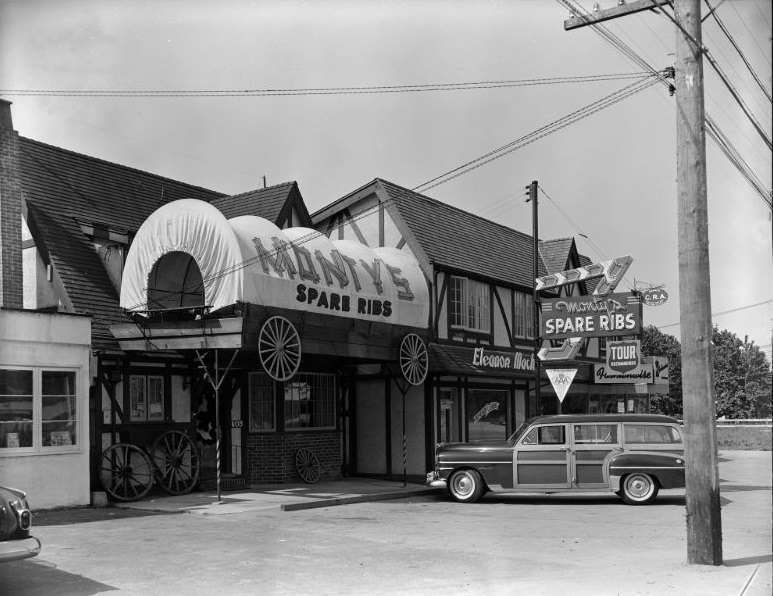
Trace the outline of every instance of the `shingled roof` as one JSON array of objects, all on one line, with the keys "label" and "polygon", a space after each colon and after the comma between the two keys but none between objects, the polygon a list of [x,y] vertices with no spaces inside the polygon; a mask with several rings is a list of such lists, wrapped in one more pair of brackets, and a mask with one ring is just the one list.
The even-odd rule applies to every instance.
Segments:
[{"label": "shingled roof", "polygon": [[27,207],[27,222],[44,259],[53,265],[61,279],[72,307],[76,313],[93,315],[92,345],[95,350],[116,347],[108,326],[121,320],[118,295],[98,255],[81,229],[81,225],[98,226],[120,233],[133,234],[153,211],[163,204],[177,199],[192,198],[208,201],[224,196],[219,193],[25,138],[19,137],[20,149],[22,197]]},{"label": "shingled roof", "polygon": [[300,226],[311,227],[311,218],[300,193],[297,182],[292,181],[231,196],[224,196],[212,200],[211,204],[217,208],[228,218],[232,218],[245,215],[255,215],[268,220],[280,226],[285,222],[294,225],[290,218],[293,206],[301,217]]},{"label": "shingled roof", "polygon": [[[532,276],[533,262],[532,258],[533,244],[531,236],[378,178],[376,181],[395,204],[401,216],[421,246],[428,259],[437,266],[447,269],[470,272],[492,280],[531,288],[533,284]],[[539,276],[546,275],[545,264],[539,261]]]}]

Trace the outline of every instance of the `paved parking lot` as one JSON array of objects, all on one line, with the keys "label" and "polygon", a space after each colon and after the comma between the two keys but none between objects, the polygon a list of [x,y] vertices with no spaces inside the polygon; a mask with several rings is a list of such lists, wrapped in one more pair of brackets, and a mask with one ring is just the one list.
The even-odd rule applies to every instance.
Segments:
[{"label": "paved parking lot", "polygon": [[222,514],[160,513],[145,509],[91,510],[52,513],[40,516],[35,531],[45,546],[39,558],[3,565],[0,593],[4,595],[86,595],[107,593],[140,595],[257,594],[279,595],[398,594],[666,594],[769,595],[771,591],[771,452],[723,452],[721,460],[724,565],[718,567],[686,565],[684,491],[663,491],[655,504],[645,507],[629,507],[613,494],[489,497],[476,504],[457,504],[439,494],[290,511],[273,507]]}]

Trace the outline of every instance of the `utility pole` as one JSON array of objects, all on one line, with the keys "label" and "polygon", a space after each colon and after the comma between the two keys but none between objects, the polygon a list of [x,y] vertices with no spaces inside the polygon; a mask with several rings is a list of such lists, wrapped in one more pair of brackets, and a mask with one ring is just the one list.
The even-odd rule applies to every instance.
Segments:
[{"label": "utility pole", "polygon": [[541,413],[541,383],[540,379],[541,371],[540,361],[538,354],[540,347],[539,324],[539,313],[540,309],[539,292],[536,288],[536,281],[539,276],[538,261],[539,257],[538,220],[538,182],[533,180],[527,188],[529,197],[526,202],[532,202],[532,208],[533,266],[533,273],[532,277],[533,287],[533,316],[532,321],[534,337],[534,350],[533,354],[534,370],[534,380],[535,386],[534,391],[537,413]]},{"label": "utility pole", "polygon": [[[700,0],[674,0],[676,30],[677,184],[679,275],[682,366],[685,435],[687,535],[688,564],[722,565],[721,517],[711,345],[712,332],[708,238],[704,88]],[[579,27],[655,7],[665,3],[659,0],[641,0],[628,4],[623,3],[612,9],[574,18],[565,22],[565,29]]]}]

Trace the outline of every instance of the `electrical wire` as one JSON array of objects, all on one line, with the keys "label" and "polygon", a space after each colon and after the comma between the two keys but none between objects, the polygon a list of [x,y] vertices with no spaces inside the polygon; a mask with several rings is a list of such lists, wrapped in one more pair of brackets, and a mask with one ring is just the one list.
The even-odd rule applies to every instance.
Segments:
[{"label": "electrical wire", "polygon": [[616,91],[552,122],[532,132],[453,169],[414,187],[410,190],[418,192],[424,192],[445,183],[502,157],[589,116],[649,87],[658,81],[662,74],[657,72],[655,77],[649,75],[643,79]]},{"label": "electrical wire", "polygon": [[734,38],[709,2],[709,0],[704,0],[705,4],[709,7],[711,15],[737,52],[752,76],[769,101],[773,102],[773,98],[766,88],[741,49]]},{"label": "electrical wire", "polygon": [[609,74],[510,80],[499,80],[453,83],[437,83],[409,85],[308,88],[195,90],[75,90],[53,89],[0,89],[0,95],[29,96],[79,97],[169,98],[192,97],[251,97],[286,96],[343,95],[426,92],[431,91],[451,91],[567,84],[598,82],[639,78],[647,73],[615,73]]},{"label": "electrical wire", "polygon": [[[715,142],[731,163],[761,197],[766,204],[771,204],[771,191],[764,188],[759,184],[759,178],[752,174],[750,169],[745,169],[739,160],[740,154],[734,147],[726,135],[722,133],[715,121],[710,119],[710,115],[706,112],[706,121],[712,123],[707,125],[707,130],[714,129],[709,135]],[[652,73],[658,72],[632,49],[605,27],[598,23],[592,23],[591,27],[599,35],[638,67]],[[575,3],[570,0],[555,0],[562,6],[570,11],[574,16],[590,16],[591,14]],[[670,83],[663,78],[662,83],[670,88]]]}]

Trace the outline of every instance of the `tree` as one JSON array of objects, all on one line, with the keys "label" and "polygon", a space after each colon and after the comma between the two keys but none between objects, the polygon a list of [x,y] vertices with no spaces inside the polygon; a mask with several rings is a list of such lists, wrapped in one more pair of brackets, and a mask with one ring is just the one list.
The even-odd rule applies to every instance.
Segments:
[{"label": "tree", "polygon": [[653,412],[681,418],[683,409],[681,375],[681,345],[675,337],[662,332],[653,325],[644,327],[641,338],[642,352],[643,356],[667,356],[669,360],[669,384],[667,393],[653,394],[650,401],[650,407]]},{"label": "tree", "polygon": [[730,331],[720,330],[715,325],[712,334],[712,354],[714,377],[716,412],[718,417],[743,418],[771,417],[771,370],[765,354],[746,336],[743,341]]}]

